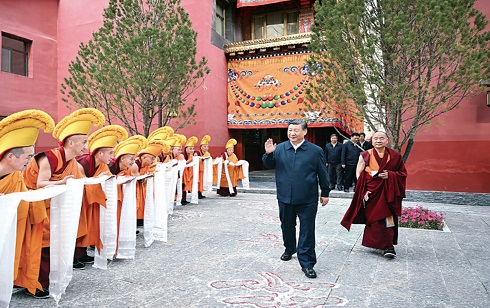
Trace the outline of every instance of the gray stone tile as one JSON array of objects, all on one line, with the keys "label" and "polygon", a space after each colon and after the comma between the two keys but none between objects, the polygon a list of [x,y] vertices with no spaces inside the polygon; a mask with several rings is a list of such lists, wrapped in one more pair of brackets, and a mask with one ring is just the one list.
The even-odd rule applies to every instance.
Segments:
[{"label": "gray stone tile", "polygon": [[[177,207],[169,222],[168,243],[155,242],[150,248],[144,248],[142,235],[137,237],[136,260],[118,260],[109,264],[109,269],[104,271],[89,267],[85,270],[74,272],[73,278],[58,307],[250,307],[254,306],[275,307],[290,305],[298,307],[311,307],[317,305],[356,307],[375,307],[388,304],[393,307],[489,307],[490,265],[490,207],[481,207],[435,203],[423,205],[437,211],[444,211],[451,232],[433,232],[420,230],[400,229],[396,260],[388,260],[382,257],[382,251],[361,246],[364,225],[353,225],[349,233],[339,224],[351,200],[343,198],[332,198],[329,205],[319,209],[316,223],[318,279],[305,278],[295,255],[291,261],[283,262],[279,258],[284,249],[282,242],[275,195],[239,193],[237,198],[222,198],[210,193],[199,205]],[[36,300],[22,293],[13,295],[10,307],[54,307],[53,299]]]}]

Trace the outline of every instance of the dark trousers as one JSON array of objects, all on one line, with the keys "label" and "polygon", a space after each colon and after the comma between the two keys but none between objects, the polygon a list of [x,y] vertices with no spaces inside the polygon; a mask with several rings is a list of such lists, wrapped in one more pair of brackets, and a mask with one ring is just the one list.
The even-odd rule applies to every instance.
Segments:
[{"label": "dark trousers", "polygon": [[237,187],[233,187],[233,191],[235,192],[230,194],[229,189],[228,187],[222,187],[220,186],[218,190],[217,188],[217,194],[219,194],[221,196],[228,196],[235,197],[237,194]]},{"label": "dark trousers", "polygon": [[335,188],[335,183],[337,186],[341,186],[343,181],[343,169],[341,165],[342,164],[329,164],[327,170],[328,168],[328,174],[330,183],[330,187],[331,189]]},{"label": "dark trousers", "polygon": [[344,189],[347,189],[351,187],[353,182],[355,183],[357,181],[356,176],[356,165],[346,165],[345,169],[344,170]]},{"label": "dark trousers", "polygon": [[87,247],[75,247],[74,257],[74,261],[77,260],[82,259],[82,258],[87,256]]},{"label": "dark trousers", "polygon": [[[316,263],[315,242],[315,222],[318,206],[318,202],[306,204],[288,204],[279,201],[279,213],[284,244],[286,253],[292,254],[297,253],[298,260],[302,268],[313,268]],[[298,243],[296,247],[296,218],[299,217],[300,225]]]},{"label": "dark trousers", "polygon": [[49,286],[50,261],[50,249],[51,248],[47,247],[46,248],[42,248],[41,253],[41,257],[40,270],[38,278],[39,282],[42,286],[44,288],[48,288]]}]

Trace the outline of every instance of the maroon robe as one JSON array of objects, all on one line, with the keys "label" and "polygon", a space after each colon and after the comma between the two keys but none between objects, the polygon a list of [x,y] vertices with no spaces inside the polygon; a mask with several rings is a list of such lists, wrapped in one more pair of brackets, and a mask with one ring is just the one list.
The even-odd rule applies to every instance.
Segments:
[{"label": "maroon robe", "polygon": [[[388,170],[388,179],[384,180],[375,175],[374,177],[364,170],[361,174],[357,182],[354,196],[350,206],[340,224],[350,231],[351,224],[366,224],[363,241],[364,246],[381,249],[393,249],[393,245],[397,243],[397,216],[401,216],[401,208],[402,200],[405,196],[406,181],[407,173],[401,155],[392,149],[386,148],[382,160],[374,149],[360,153],[368,167],[371,153],[373,154],[379,166],[379,171]],[[387,228],[385,222],[385,217],[394,216],[395,227],[391,228]],[[362,201],[366,191],[370,191],[369,200],[365,202]]]}]

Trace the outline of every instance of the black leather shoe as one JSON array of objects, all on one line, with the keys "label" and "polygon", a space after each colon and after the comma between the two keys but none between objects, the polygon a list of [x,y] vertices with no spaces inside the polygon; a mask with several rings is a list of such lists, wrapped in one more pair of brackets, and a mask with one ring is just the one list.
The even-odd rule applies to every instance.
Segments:
[{"label": "black leather shoe", "polygon": [[288,261],[291,260],[292,256],[292,255],[287,253],[283,253],[280,258],[280,259],[284,261]]},{"label": "black leather shoe", "polygon": [[388,249],[384,251],[383,256],[389,259],[392,259],[396,257],[396,253],[394,249]]},{"label": "black leather shoe", "polygon": [[314,269],[312,268],[302,268],[302,270],[305,274],[306,277],[311,278],[316,278],[317,276],[317,275]]}]

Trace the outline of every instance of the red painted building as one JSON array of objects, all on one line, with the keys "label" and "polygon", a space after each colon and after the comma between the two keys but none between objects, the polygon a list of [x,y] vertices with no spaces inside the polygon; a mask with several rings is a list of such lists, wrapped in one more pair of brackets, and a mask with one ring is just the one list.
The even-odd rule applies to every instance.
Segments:
[{"label": "red painted building", "polygon": [[[304,74],[304,58],[308,56],[309,29],[313,16],[310,0],[298,0],[238,1],[217,0],[182,0],[182,4],[189,14],[197,33],[198,57],[206,56],[212,72],[195,94],[198,125],[185,127],[180,133],[201,137],[205,134],[211,134],[211,153],[217,156],[231,136],[239,141],[236,151],[239,157],[251,161],[251,169],[259,169],[264,140],[270,136],[278,141],[286,138],[283,120],[305,114],[301,109],[302,88],[308,81]],[[2,53],[0,77],[0,117],[25,109],[36,108],[47,111],[57,122],[70,111],[61,100],[60,85],[67,74],[68,65],[76,56],[80,42],[86,42],[101,25],[103,9],[107,6],[108,0],[1,0],[0,5],[0,30],[2,34]],[[488,144],[490,140],[490,107],[486,106],[486,89],[479,94],[466,99],[459,108],[437,118],[441,125],[433,125],[418,134],[407,165],[409,172],[408,189],[490,193],[490,153]],[[360,125],[339,111],[331,110],[310,126],[308,138],[322,147],[335,126],[347,133],[360,130]],[[54,146],[56,141],[48,134],[41,134],[37,146],[38,152]],[[274,73],[263,74],[256,78],[248,67],[275,68]],[[486,0],[479,0],[476,7],[490,17],[490,7]]]}]

